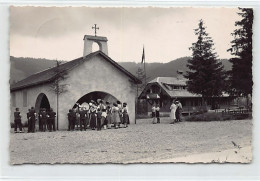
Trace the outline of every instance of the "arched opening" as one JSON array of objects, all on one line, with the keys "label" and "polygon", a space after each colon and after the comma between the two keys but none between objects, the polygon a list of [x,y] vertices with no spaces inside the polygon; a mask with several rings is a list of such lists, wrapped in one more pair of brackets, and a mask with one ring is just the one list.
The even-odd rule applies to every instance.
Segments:
[{"label": "arched opening", "polygon": [[97,43],[98,42],[93,42],[92,47],[92,52],[93,52],[101,50],[101,44]]},{"label": "arched opening", "polygon": [[111,103],[113,103],[119,100],[112,95],[108,93],[99,91],[93,91],[95,92],[91,92],[87,94],[86,94],[79,99],[73,106],[74,109],[76,107],[76,103],[81,104],[79,105],[87,104],[92,100],[96,102],[98,100],[96,99],[101,99],[105,102],[107,101]]},{"label": "arched opening", "polygon": [[50,105],[49,101],[47,97],[44,93],[40,93],[37,98],[36,101],[35,108],[36,112],[40,112],[38,111],[42,108],[46,108],[48,110],[50,109]]}]

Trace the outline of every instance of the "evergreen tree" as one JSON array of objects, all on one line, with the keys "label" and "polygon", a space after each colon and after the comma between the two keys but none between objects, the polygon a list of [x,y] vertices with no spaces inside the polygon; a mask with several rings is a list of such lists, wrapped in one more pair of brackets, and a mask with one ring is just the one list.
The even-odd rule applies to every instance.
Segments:
[{"label": "evergreen tree", "polygon": [[195,29],[195,33],[198,37],[197,41],[190,46],[190,50],[192,50],[192,59],[188,60],[187,66],[189,70],[185,76],[188,79],[187,84],[188,91],[197,94],[201,94],[203,99],[203,103],[205,104],[207,99],[216,96],[221,96],[225,86],[225,82],[226,74],[223,68],[224,68],[221,62],[217,60],[217,56],[213,49],[214,44],[212,39],[208,35],[206,32],[204,24],[201,19],[199,22],[199,28]]},{"label": "evergreen tree", "polygon": [[238,28],[231,34],[234,38],[231,42],[232,49],[231,47],[228,51],[232,52],[230,53],[236,57],[229,60],[232,64],[232,69],[229,73],[230,87],[229,92],[235,95],[242,96],[252,95],[252,88],[253,84],[252,75],[252,39],[253,31],[252,33],[253,17],[253,9],[239,8],[241,12],[237,13],[243,18],[239,21],[235,22],[235,24]]},{"label": "evergreen tree", "polygon": [[139,85],[137,84],[138,87],[137,88],[138,93],[137,94],[142,92],[146,85],[145,84],[145,73],[143,68],[139,67],[138,68],[138,69],[136,73],[137,77],[142,81],[142,84]]}]

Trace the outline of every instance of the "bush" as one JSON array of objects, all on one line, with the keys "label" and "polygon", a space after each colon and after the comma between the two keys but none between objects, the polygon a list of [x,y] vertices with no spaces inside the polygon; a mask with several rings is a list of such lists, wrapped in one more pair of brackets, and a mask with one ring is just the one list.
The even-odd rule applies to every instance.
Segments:
[{"label": "bush", "polygon": [[234,115],[232,115],[228,114],[224,115],[221,113],[216,113],[214,112],[208,113],[209,112],[195,115],[187,116],[185,120],[190,122],[192,121],[196,122],[194,121],[219,121],[232,120],[236,119]]}]

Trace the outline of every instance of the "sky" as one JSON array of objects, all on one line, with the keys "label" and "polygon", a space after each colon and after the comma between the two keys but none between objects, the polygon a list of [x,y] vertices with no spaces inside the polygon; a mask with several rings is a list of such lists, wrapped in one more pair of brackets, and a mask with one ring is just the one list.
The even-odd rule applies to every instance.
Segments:
[{"label": "sky", "polygon": [[[230,48],[230,43],[233,39],[231,33],[236,29],[235,22],[241,19],[237,14],[239,8],[194,8],[190,7],[180,8],[106,8],[74,7],[11,7],[10,9],[10,55],[17,57],[27,57],[66,60],[68,61],[83,56],[83,48],[84,44],[83,39],[84,35],[94,35],[94,31],[92,27],[95,23],[100,28],[97,31],[97,36],[105,36],[108,40],[108,55],[114,60],[118,62],[141,62],[143,45],[145,49],[145,56],[146,62],[160,62],[165,63],[181,57],[192,56],[192,51],[188,49],[197,40],[194,31],[198,26],[200,18],[205,22],[206,30],[215,43],[215,51],[219,58],[231,58],[231,54],[226,50]],[[98,50],[98,46],[93,44],[93,50]]]}]

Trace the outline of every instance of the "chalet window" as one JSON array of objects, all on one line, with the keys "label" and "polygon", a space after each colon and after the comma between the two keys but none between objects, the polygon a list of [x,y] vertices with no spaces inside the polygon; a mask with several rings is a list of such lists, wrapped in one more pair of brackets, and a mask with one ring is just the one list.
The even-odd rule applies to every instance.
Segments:
[{"label": "chalet window", "polygon": [[23,92],[23,107],[27,107],[27,91],[25,89]]},{"label": "chalet window", "polygon": [[15,107],[16,107],[16,94],[14,93],[12,93],[12,106]]}]

